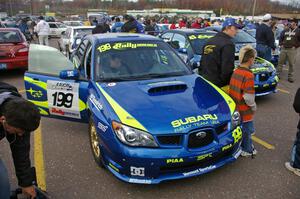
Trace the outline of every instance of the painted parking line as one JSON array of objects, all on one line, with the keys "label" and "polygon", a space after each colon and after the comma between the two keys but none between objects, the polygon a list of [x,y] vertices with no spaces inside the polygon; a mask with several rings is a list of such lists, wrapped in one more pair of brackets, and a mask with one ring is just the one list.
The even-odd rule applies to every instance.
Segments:
[{"label": "painted parking line", "polygon": [[286,90],[278,88],[276,89],[281,92],[286,94],[290,94],[290,92]]},{"label": "painted parking line", "polygon": [[42,142],[42,138],[41,123],[39,127],[35,132],[34,135],[34,160],[36,171],[37,182],[39,187],[43,190],[46,191],[46,180],[44,163],[43,148]]},{"label": "painted parking line", "polygon": [[252,138],[253,141],[261,145],[270,150],[274,150],[275,148],[276,147],[268,143],[257,137],[253,135]]}]

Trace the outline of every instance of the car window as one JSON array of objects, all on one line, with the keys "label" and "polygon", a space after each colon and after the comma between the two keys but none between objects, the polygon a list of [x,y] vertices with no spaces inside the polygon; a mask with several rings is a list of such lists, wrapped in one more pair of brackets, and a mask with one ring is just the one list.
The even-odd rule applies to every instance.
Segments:
[{"label": "car window", "polygon": [[16,31],[0,31],[0,43],[17,43],[22,42],[23,39],[22,38],[20,34]]},{"label": "car window", "polygon": [[82,41],[78,47],[76,53],[77,58],[78,56],[78,60],[82,61],[84,54],[85,51],[88,43],[88,40],[86,39]]},{"label": "car window", "polygon": [[49,26],[51,28],[57,28],[56,24],[54,24],[50,23]]},{"label": "car window", "polygon": [[95,67],[95,79],[99,81],[113,81],[133,80],[141,78],[144,79],[150,79],[156,77],[163,77],[190,74],[190,70],[187,67],[174,51],[169,46],[169,45],[163,42],[151,41],[140,41],[138,42],[104,43],[96,47],[95,52],[94,69]]},{"label": "car window", "polygon": [[185,36],[184,36],[180,34],[175,33],[172,40],[171,45],[173,48],[177,49],[182,48],[186,48],[186,40]]},{"label": "car window", "polygon": [[204,46],[205,45],[207,40],[215,35],[217,33],[205,33],[201,34],[190,34],[189,33],[188,38],[191,44],[191,46],[196,54],[202,54],[202,50]]},{"label": "car window", "polygon": [[254,39],[251,35],[250,35],[244,31],[243,30],[239,30],[235,37],[233,38],[233,42],[236,43],[256,43],[255,37]]},{"label": "car window", "polygon": [[92,30],[94,30],[92,28],[88,29],[84,28],[86,29],[75,29],[74,31],[74,35],[83,35],[92,34]]},{"label": "car window", "polygon": [[164,34],[160,37],[162,38],[164,42],[170,42],[172,38],[173,34],[174,33],[168,32]]},{"label": "car window", "polygon": [[47,46],[32,44],[30,45],[29,56],[29,62],[28,71],[34,73],[46,74],[48,75],[59,76],[60,71],[65,70],[71,70],[75,69],[71,61],[66,58],[58,49]]},{"label": "car window", "polygon": [[61,23],[59,23],[57,24],[58,28],[66,28],[66,25]]}]

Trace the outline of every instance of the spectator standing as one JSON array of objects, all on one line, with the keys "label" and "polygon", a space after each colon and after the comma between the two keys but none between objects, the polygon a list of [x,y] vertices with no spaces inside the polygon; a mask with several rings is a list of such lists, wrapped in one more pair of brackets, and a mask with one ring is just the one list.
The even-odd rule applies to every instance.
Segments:
[{"label": "spectator standing", "polygon": [[44,45],[48,46],[49,45],[48,38],[48,37],[50,33],[50,29],[49,24],[45,21],[43,16],[40,16],[39,19],[39,21],[36,28],[37,34],[38,34],[39,42],[40,45]]},{"label": "spectator standing", "polygon": [[121,32],[121,28],[124,24],[125,23],[121,22],[120,18],[118,17],[115,18],[115,23],[113,25],[111,31],[114,32]]},{"label": "spectator standing", "polygon": [[280,34],[279,44],[281,48],[278,65],[278,70],[277,70],[279,78],[281,77],[281,76],[283,65],[288,59],[289,66],[288,77],[288,81],[292,83],[294,82],[293,75],[294,70],[294,66],[296,61],[297,50],[300,45],[300,30],[298,27],[298,21],[295,19],[291,19],[290,22],[290,26],[289,28],[282,31],[281,36]]},{"label": "spectator standing", "polygon": [[92,34],[100,34],[110,32],[110,28],[108,24],[109,21],[108,20],[106,17],[102,17],[99,21],[99,22],[96,27],[92,30]]},{"label": "spectator standing", "polygon": [[251,45],[247,45],[240,50],[239,57],[240,66],[236,69],[235,69],[233,73],[230,81],[229,92],[230,95],[237,104],[237,109],[241,115],[242,123],[243,134],[241,148],[242,146],[242,151],[241,156],[247,157],[258,154],[254,148],[252,143],[251,134],[254,133],[254,128],[253,117],[256,110],[255,96],[254,81],[254,76],[251,70],[250,71],[250,66],[254,64],[255,56],[256,58],[256,52]]},{"label": "spectator standing", "polygon": [[[294,144],[292,148],[291,160],[290,162],[286,162],[285,165],[288,170],[292,172],[298,176],[300,176],[300,118],[298,124],[297,129],[298,129],[296,137]],[[299,115],[300,117],[300,88],[298,88],[298,90],[295,96],[293,106],[295,110]]]},{"label": "spectator standing", "polygon": [[152,24],[150,19],[146,19],[145,22],[145,31],[147,34],[154,35],[155,33],[155,29]]},{"label": "spectator standing", "polygon": [[144,33],[144,29],[142,25],[142,24],[139,23],[134,17],[129,15],[125,15],[124,18],[124,23],[125,21],[124,25],[121,28],[121,32],[138,33]]},{"label": "spectator standing", "polygon": [[202,18],[197,18],[194,22],[193,24],[192,22],[191,28],[195,29],[199,29],[202,28]]},{"label": "spectator standing", "polygon": [[263,22],[257,26],[256,31],[257,48],[256,46],[257,54],[257,56],[267,60],[267,61],[271,61],[272,55],[272,49],[275,50],[275,41],[273,32],[271,26],[271,22],[272,16],[269,14],[267,14],[263,16]]},{"label": "spectator standing", "polygon": [[230,80],[232,74],[234,69],[235,53],[235,46],[232,39],[237,33],[239,26],[236,22],[234,18],[227,18],[224,22],[222,26],[222,32],[217,33],[214,37],[209,39],[203,49],[201,61],[201,71],[199,68],[199,74],[219,87],[223,88],[224,90],[228,92],[228,87]]}]

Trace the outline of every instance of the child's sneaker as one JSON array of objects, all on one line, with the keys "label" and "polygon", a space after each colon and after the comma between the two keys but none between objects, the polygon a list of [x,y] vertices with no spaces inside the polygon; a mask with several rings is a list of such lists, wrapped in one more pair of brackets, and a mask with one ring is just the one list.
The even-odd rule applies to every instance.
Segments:
[{"label": "child's sneaker", "polygon": [[290,171],[294,173],[295,175],[300,176],[300,169],[296,168],[293,167],[290,162],[286,162],[285,165],[286,168]]},{"label": "child's sneaker", "polygon": [[252,153],[251,153],[244,151],[241,152],[241,156],[244,157],[252,157],[257,154],[257,150],[255,149],[253,149]]}]

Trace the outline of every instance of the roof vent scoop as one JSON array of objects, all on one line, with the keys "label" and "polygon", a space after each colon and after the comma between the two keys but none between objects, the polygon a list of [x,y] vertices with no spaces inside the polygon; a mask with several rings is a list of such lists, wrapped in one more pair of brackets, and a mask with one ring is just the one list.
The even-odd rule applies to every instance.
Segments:
[{"label": "roof vent scoop", "polygon": [[177,92],[182,92],[186,90],[187,89],[187,85],[183,82],[179,81],[173,81],[171,82],[160,82],[148,84],[149,90],[148,88],[148,93],[151,94],[159,94]]}]

